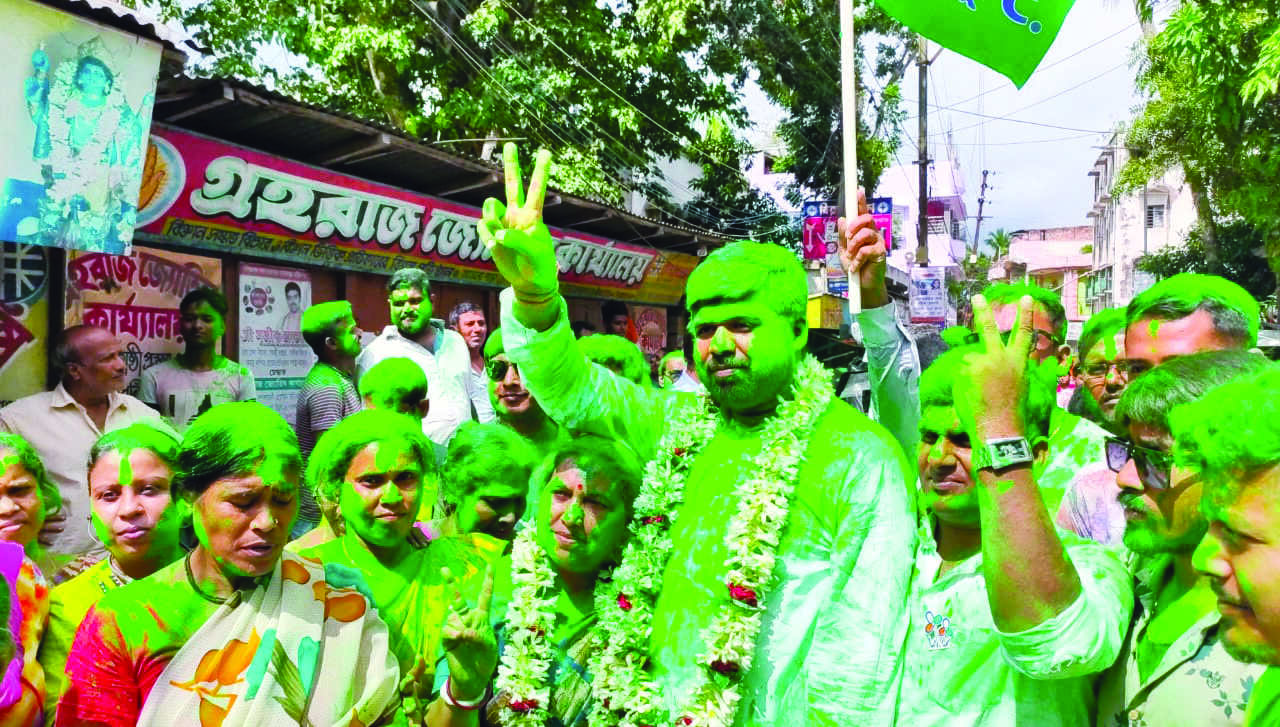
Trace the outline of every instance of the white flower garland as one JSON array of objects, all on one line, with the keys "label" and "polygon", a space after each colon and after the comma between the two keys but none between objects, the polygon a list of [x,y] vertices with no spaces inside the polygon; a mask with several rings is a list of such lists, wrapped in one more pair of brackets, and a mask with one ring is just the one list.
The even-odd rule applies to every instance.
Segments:
[{"label": "white flower garland", "polygon": [[542,727],[549,713],[551,688],[546,679],[553,659],[549,643],[555,620],[555,574],[533,534],[535,528],[529,527],[520,531],[513,544],[511,568],[513,587],[512,599],[507,610],[507,640],[497,672],[496,691],[507,693],[511,699],[503,710],[502,722],[509,727]]},{"label": "white flower garland", "polygon": [[662,590],[663,574],[673,548],[670,531],[695,453],[713,437],[720,417],[705,396],[700,406],[689,406],[671,416],[655,457],[648,463],[631,526],[632,535],[612,582],[596,587],[596,613],[605,630],[606,644],[589,660],[595,700],[590,721],[593,727],[642,727],[662,724],[727,727],[734,722],[740,701],[739,680],[749,672],[772,580],[777,548],[788,517],[791,498],[805,447],[818,419],[834,396],[828,372],[810,355],[797,368],[792,399],[783,401],[764,427],[761,451],[748,467],[749,475],[734,488],[738,507],[724,539],[729,551],[724,579],[729,596],[710,626],[700,634],[707,651],[699,656],[702,678],[679,716],[667,715],[659,687],[646,670],[655,601]]}]

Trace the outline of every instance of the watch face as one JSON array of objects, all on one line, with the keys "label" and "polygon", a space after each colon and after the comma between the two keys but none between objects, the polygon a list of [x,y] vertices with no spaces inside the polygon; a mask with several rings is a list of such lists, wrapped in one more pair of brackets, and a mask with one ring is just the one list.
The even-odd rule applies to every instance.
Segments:
[{"label": "watch face", "polygon": [[1029,444],[1026,439],[1020,438],[993,439],[986,442],[991,465],[998,469],[1003,467],[1032,461],[1033,458]]}]

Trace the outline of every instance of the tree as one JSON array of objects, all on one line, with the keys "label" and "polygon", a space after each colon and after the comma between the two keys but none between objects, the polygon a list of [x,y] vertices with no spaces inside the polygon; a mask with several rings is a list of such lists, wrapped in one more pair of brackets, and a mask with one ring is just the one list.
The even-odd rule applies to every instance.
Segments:
[{"label": "tree", "polygon": [[[1200,227],[1191,245],[1212,264],[1226,265],[1222,237],[1225,227],[1244,222],[1265,240],[1273,267],[1280,263],[1280,213],[1272,199],[1272,188],[1280,170],[1280,32],[1280,0],[1186,0],[1171,14],[1165,27],[1145,40],[1138,86],[1149,98],[1126,136],[1132,160],[1122,169],[1116,184],[1118,194],[1133,191],[1172,168],[1180,166],[1195,199]],[[1154,0],[1138,0],[1139,13],[1149,22]]]},{"label": "tree", "polygon": [[995,252],[994,259],[999,259],[1008,255],[1011,248],[1012,237],[1003,227],[988,234],[985,240],[985,244]]},{"label": "tree", "polygon": [[[212,54],[199,65],[201,71],[237,77],[273,87],[302,100],[394,126],[427,141],[470,140],[450,144],[449,149],[479,155],[491,137],[528,137],[521,149],[528,154],[539,145],[554,151],[553,181],[559,188],[618,204],[625,192],[659,181],[654,159],[677,156],[700,137],[694,120],[716,114],[740,123],[744,115],[736,90],[720,69],[704,64],[696,46],[664,42],[626,6],[589,0],[288,0],[252,4],[234,0],[158,0],[169,18],[180,20]],[[263,58],[282,47],[292,54],[289,65],[264,63]]]},{"label": "tree", "polygon": [[690,184],[699,195],[684,206],[683,214],[696,223],[730,236],[745,236],[787,244],[799,250],[800,227],[793,224],[787,215],[781,212],[771,198],[751,186],[742,169],[742,162],[752,151],[751,146],[738,137],[725,121],[714,119],[702,140],[695,143],[695,158],[704,159],[701,176]]},{"label": "tree", "polygon": [[1263,237],[1256,228],[1243,221],[1236,220],[1219,226],[1216,233],[1217,255],[1211,258],[1207,253],[1204,231],[1201,227],[1193,228],[1185,244],[1164,248],[1138,260],[1137,268],[1164,279],[1180,272],[1191,272],[1218,275],[1238,283],[1259,300],[1264,300],[1276,291],[1276,279],[1259,257],[1265,245]]}]

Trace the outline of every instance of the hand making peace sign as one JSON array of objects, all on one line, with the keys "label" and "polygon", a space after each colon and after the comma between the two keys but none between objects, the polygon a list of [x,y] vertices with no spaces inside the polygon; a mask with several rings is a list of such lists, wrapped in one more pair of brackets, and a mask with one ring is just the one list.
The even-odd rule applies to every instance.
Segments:
[{"label": "hand making peace sign", "polygon": [[975,443],[998,437],[1024,436],[1023,405],[1027,395],[1029,355],[1032,342],[1032,311],[1034,303],[1030,296],[1025,296],[1018,302],[1018,314],[1008,342],[1000,333],[991,307],[983,295],[976,295],[972,300],[975,327],[984,350],[966,355],[964,370],[957,376],[953,390],[955,410],[962,426]]},{"label": "hand making peace sign", "polygon": [[[469,609],[458,591],[442,630],[442,639],[450,675],[447,687],[454,699],[470,701],[483,695],[492,677],[498,659],[496,638],[489,619],[489,613],[493,590],[494,568],[488,566],[476,607]],[[446,567],[442,572],[450,583],[457,584]]]},{"label": "hand making peace sign", "polygon": [[478,228],[480,239],[491,252],[495,265],[514,290],[519,299],[532,303],[546,302],[558,294],[558,270],[553,241],[542,219],[542,209],[545,197],[551,152],[539,149],[526,197],[516,145],[507,142],[503,150],[506,193],[506,205],[494,198],[485,199]]}]

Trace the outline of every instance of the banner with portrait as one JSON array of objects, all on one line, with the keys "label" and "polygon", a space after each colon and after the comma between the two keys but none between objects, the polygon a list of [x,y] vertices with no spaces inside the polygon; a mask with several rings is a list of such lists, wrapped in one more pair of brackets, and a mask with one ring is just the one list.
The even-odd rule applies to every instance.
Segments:
[{"label": "banner with portrait", "polygon": [[134,246],[131,255],[114,255],[76,251],[69,252],[67,263],[65,325],[88,324],[108,329],[121,340],[128,369],[127,394],[138,394],[141,372],[168,359],[185,348],[179,330],[179,303],[186,294],[199,287],[211,287],[221,290],[222,268],[219,259]]},{"label": "banner with portrait", "polygon": [[302,337],[300,329],[301,313],[312,303],[312,286],[309,274],[305,270],[241,263],[239,267],[239,289],[234,304],[239,306],[239,361],[254,374],[258,400],[283,416],[291,426],[295,425],[297,396],[308,372],[317,359]]},{"label": "banner with portrait", "polygon": [[5,18],[5,42],[0,47],[0,130],[7,142],[0,146],[0,179],[4,195],[0,215],[0,240],[115,254],[130,252],[161,51],[159,43],[118,31],[29,0],[0,0],[0,17]]},{"label": "banner with portrait", "polygon": [[48,355],[49,289],[50,274],[48,249],[36,245],[1,242],[0,247],[0,405],[45,390]]}]

